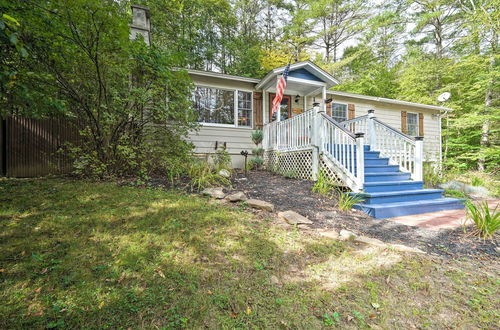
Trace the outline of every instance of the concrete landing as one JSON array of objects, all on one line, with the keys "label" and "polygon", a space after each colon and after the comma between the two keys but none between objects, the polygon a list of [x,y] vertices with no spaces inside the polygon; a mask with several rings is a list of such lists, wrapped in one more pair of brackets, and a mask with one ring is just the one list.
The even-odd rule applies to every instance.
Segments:
[{"label": "concrete landing", "polygon": [[[459,210],[449,210],[412,215],[389,218],[387,220],[393,221],[403,225],[414,226],[431,230],[451,229],[455,229],[463,226],[466,218],[466,212],[464,208]],[[500,203],[500,199],[492,199],[487,201],[490,208],[492,210]]]}]

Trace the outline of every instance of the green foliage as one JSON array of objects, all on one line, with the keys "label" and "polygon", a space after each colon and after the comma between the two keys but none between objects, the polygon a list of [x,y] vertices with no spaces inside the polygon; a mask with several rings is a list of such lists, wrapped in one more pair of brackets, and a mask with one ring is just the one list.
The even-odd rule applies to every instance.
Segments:
[{"label": "green foliage", "polygon": [[466,218],[474,223],[475,227],[474,233],[484,238],[492,238],[497,230],[500,229],[500,213],[496,210],[498,209],[498,205],[491,211],[486,200],[475,204],[470,201],[465,202],[466,209]]},{"label": "green foliage", "polygon": [[187,171],[188,176],[191,181],[191,189],[196,191],[200,191],[204,189],[204,188],[221,185],[230,185],[230,180],[227,178],[222,176],[215,171],[212,165],[206,161],[199,159],[194,159],[191,163]]},{"label": "green foliage", "polygon": [[363,202],[364,198],[360,195],[354,194],[349,194],[339,190],[336,191],[337,201],[337,207],[342,211],[346,212],[351,210],[354,205]]},{"label": "green foliage", "polygon": [[252,154],[256,156],[261,157],[264,153],[264,149],[260,147],[259,147],[252,149]]},{"label": "green foliage", "polygon": [[256,130],[251,133],[251,138],[254,143],[257,147],[252,150],[252,155],[254,155],[254,157],[250,160],[249,164],[249,168],[252,169],[259,169],[263,166],[264,162],[263,155],[265,150],[261,147],[259,147],[259,144],[262,143],[264,135],[262,130]]},{"label": "green foliage", "polygon": [[444,195],[448,197],[461,198],[467,198],[467,196],[463,191],[450,189],[444,191]]},{"label": "green foliage", "polygon": [[329,197],[331,196],[331,193],[334,188],[334,186],[331,181],[325,173],[324,171],[320,170],[318,177],[312,188],[311,187],[312,192],[318,193],[324,196]]},{"label": "green foliage", "polygon": [[215,153],[212,156],[212,158],[214,166],[215,171],[217,172],[224,169],[225,170],[231,171],[232,167],[231,166],[231,158],[225,147],[224,147],[217,149]]},{"label": "green foliage", "polygon": [[481,178],[477,177],[473,177],[471,180],[471,185],[474,186],[484,186],[485,183],[484,182]]},{"label": "green foliage", "polygon": [[442,182],[442,178],[438,171],[438,169],[435,165],[431,163],[425,162],[423,166],[423,180],[426,186],[433,187],[437,186],[438,184]]},{"label": "green foliage", "polygon": [[264,135],[262,130],[256,130],[251,133],[251,138],[254,144],[258,146],[261,142],[262,143]]},{"label": "green foliage", "polygon": [[[3,113],[37,117],[58,116],[74,119],[82,136],[82,144],[73,148],[76,174],[94,177],[126,176],[155,171],[158,158],[186,156],[187,145],[184,141],[189,130],[195,127],[193,122],[195,117],[191,109],[191,83],[186,71],[172,69],[179,66],[178,58],[166,50],[153,46],[149,47],[141,40],[129,41],[129,13],[128,2],[89,0],[51,0],[34,7],[29,2],[20,2],[6,6],[5,10],[17,18],[23,30],[18,39],[25,43],[30,56],[24,59],[10,52],[6,61],[16,74],[16,83],[30,92],[9,96],[0,100]],[[154,146],[156,136],[162,137],[164,143],[162,150]]]}]

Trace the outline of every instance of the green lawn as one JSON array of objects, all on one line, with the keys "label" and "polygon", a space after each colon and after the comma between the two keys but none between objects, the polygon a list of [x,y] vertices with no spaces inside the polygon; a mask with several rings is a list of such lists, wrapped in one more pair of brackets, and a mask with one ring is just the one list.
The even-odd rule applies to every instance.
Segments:
[{"label": "green lawn", "polygon": [[457,327],[497,327],[500,318],[498,263],[481,263],[469,260],[451,261],[407,254],[321,238],[279,225],[273,218],[261,219],[241,207],[229,207],[195,196],[157,190],[57,179],[17,180],[0,178],[0,328],[84,327],[89,328],[115,327],[204,328],[302,328],[343,327],[362,328]]}]

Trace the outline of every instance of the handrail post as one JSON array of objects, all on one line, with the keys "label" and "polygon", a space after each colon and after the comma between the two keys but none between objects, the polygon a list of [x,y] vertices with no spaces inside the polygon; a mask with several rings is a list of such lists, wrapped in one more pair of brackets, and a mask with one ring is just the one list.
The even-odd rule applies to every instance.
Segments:
[{"label": "handrail post", "polygon": [[415,165],[414,172],[415,170],[414,179],[416,181],[422,181],[423,179],[423,158],[424,154],[423,145],[423,137],[419,136],[415,137]]},{"label": "handrail post", "polygon": [[371,148],[373,151],[376,147],[376,143],[377,139],[376,134],[374,122],[375,116],[374,114],[375,110],[371,109],[369,110],[368,111],[368,129],[367,127],[368,133],[368,137],[369,141],[368,141]]},{"label": "handrail post", "polygon": [[321,111],[318,103],[314,103],[313,106],[314,110],[313,125],[311,132],[312,150],[312,178],[315,182],[317,180],[319,172],[319,155],[321,143]]},{"label": "handrail post", "polygon": [[364,186],[364,133],[355,133],[356,139],[356,191],[354,192],[359,192],[363,190]]}]

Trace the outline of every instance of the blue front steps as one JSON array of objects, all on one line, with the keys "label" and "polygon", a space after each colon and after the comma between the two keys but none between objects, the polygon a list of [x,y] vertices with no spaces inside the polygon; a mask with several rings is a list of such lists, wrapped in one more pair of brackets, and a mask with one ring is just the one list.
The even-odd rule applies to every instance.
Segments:
[{"label": "blue front steps", "polygon": [[423,189],[423,181],[413,181],[408,173],[399,172],[399,166],[395,165],[388,165],[388,158],[381,158],[378,152],[370,151],[369,146],[365,146],[365,177],[364,192],[355,194],[363,198],[363,202],[354,205],[354,208],[362,211],[375,218],[386,218],[446,210],[460,209],[464,208],[462,200],[453,198],[445,198],[442,196],[443,190],[437,189]]}]

